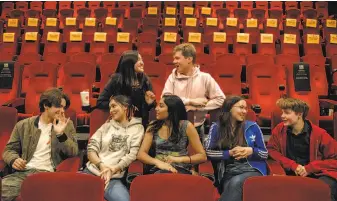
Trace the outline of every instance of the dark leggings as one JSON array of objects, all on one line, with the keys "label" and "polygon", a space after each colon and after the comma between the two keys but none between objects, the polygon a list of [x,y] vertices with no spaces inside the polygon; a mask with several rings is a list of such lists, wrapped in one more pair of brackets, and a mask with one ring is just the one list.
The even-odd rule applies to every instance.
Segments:
[{"label": "dark leggings", "polygon": [[257,176],[262,176],[262,174],[261,173],[256,171],[257,172],[247,172],[237,175],[227,178],[229,179],[224,180],[222,188],[223,190],[221,196],[220,201],[242,201],[242,197],[243,187],[244,182],[247,178]]}]

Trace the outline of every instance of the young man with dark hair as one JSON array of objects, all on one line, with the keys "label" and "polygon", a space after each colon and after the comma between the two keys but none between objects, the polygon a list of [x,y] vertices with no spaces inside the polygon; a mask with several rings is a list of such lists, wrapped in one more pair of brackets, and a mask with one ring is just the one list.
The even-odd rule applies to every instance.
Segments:
[{"label": "young man with dark hair", "polygon": [[218,84],[210,74],[200,71],[200,67],[196,63],[196,50],[193,44],[189,43],[185,43],[176,46],[173,51],[174,59],[173,63],[176,67],[168,78],[163,89],[162,95],[176,95],[180,97],[185,105],[187,110],[195,111],[195,120],[194,125],[198,132],[200,138],[203,139],[204,135],[204,128],[205,116],[209,110],[220,108],[224,102],[225,96]]},{"label": "young man with dark hair", "polygon": [[326,131],[306,120],[307,115],[310,107],[303,101],[291,98],[286,98],[277,100],[277,104],[282,110],[282,123],[278,124],[272,131],[272,135],[267,145],[267,147],[270,157],[280,163],[287,175],[316,178],[324,182],[330,186],[331,190],[331,200],[336,201],[337,193],[337,143]]},{"label": "young man with dark hair", "polygon": [[34,116],[23,120],[17,123],[5,148],[3,154],[3,158],[6,164],[16,170],[15,173],[5,176],[2,181],[2,201],[10,201],[15,199],[19,194],[23,180],[29,175],[40,172],[54,172],[58,164],[67,158],[75,156],[78,154],[78,147],[76,139],[76,131],[71,120],[67,119],[64,115],[64,111],[70,104],[69,98],[61,91],[59,89],[53,88],[42,93],[40,97],[39,106],[41,113],[39,116]]}]

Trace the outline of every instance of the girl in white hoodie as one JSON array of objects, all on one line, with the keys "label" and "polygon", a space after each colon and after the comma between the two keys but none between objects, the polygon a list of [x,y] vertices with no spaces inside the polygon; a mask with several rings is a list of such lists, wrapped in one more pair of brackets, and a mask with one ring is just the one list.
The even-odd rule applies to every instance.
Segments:
[{"label": "girl in white hoodie", "polygon": [[129,201],[129,194],[127,188],[122,183],[120,179],[124,176],[125,170],[136,158],[143,136],[144,130],[141,119],[133,117],[133,107],[129,98],[122,95],[112,97],[109,104],[111,119],[109,120],[99,128],[89,140],[88,149],[88,157],[89,161],[86,166],[84,172],[93,174],[100,177],[105,180],[106,187],[104,196],[107,201]]}]

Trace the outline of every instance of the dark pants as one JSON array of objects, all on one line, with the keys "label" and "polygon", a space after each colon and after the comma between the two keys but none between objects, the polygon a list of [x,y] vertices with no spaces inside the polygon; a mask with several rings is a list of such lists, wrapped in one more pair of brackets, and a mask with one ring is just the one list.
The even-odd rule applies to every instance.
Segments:
[{"label": "dark pants", "polygon": [[336,180],[333,178],[326,176],[312,176],[310,175],[309,177],[318,179],[322,181],[328,185],[329,185],[329,186],[331,190],[331,200],[333,201],[337,201],[337,180]]},{"label": "dark pants", "polygon": [[245,180],[250,177],[258,176],[262,176],[262,174],[261,173],[256,171],[257,172],[247,172],[237,175],[231,177],[227,177],[227,178],[228,179],[224,180],[222,189],[223,189],[220,199],[220,201],[242,201],[243,185]]}]

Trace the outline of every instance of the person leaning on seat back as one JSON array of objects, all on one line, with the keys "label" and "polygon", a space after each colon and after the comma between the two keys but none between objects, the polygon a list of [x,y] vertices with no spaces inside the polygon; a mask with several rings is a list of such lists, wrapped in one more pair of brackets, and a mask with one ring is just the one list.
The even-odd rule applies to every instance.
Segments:
[{"label": "person leaning on seat back", "polygon": [[109,108],[109,101],[111,96],[124,95],[130,97],[132,101],[132,106],[133,104],[136,108],[134,116],[142,118],[143,126],[146,127],[148,123],[149,115],[149,110],[155,106],[155,95],[154,95],[151,82],[147,75],[144,72],[144,64],[141,55],[137,51],[129,50],[123,53],[120,58],[115,74],[111,78],[101,93],[98,98],[96,107],[101,109],[108,110]]},{"label": "person leaning on seat back", "polygon": [[[206,155],[195,128],[187,119],[187,113],[184,105],[182,101],[178,96],[172,95],[164,95],[162,98],[156,108],[156,120],[150,123],[139,151],[137,158],[139,160],[145,164],[151,165],[150,173],[175,173],[192,174],[192,168],[193,164],[198,164],[206,161]],[[196,154],[189,156],[187,148],[190,144]],[[150,157],[149,153],[151,146],[154,150],[154,157]]]},{"label": "person leaning on seat back", "polygon": [[111,118],[97,130],[89,140],[88,149],[88,157],[89,161],[86,166],[84,173],[93,174],[100,177],[105,180],[106,187],[104,197],[109,201],[126,201],[130,200],[128,191],[121,181],[121,178],[124,176],[125,170],[136,158],[142,138],[144,134],[144,128],[141,119],[133,117],[134,108],[129,97],[122,95],[112,96],[109,105]]},{"label": "person leaning on seat back", "polygon": [[298,99],[288,98],[278,99],[277,104],[282,111],[281,118],[283,122],[279,124],[273,129],[272,134],[267,146],[271,158],[279,162],[284,169],[287,175],[316,178],[324,182],[330,186],[331,190],[331,200],[337,200],[337,142],[323,129],[315,125],[305,118],[309,111],[309,107],[307,103]]},{"label": "person leaning on seat back", "polygon": [[39,104],[41,114],[38,116],[34,116],[23,120],[17,123],[5,148],[3,154],[3,158],[6,164],[16,170],[15,173],[5,176],[2,180],[2,201],[10,201],[15,199],[20,193],[21,185],[23,181],[27,176],[40,172],[54,172],[57,165],[61,163],[64,159],[78,155],[78,145],[76,139],[76,132],[73,123],[70,119],[65,117],[65,110],[69,107],[70,103],[68,96],[58,89],[52,88],[42,93],[40,97]]},{"label": "person leaning on seat back", "polygon": [[192,43],[186,43],[176,46],[173,51],[174,59],[173,63],[176,67],[168,78],[163,89],[162,95],[176,95],[181,98],[186,107],[187,111],[195,111],[195,122],[194,124],[202,141],[204,137],[204,128],[205,116],[208,110],[220,108],[225,98],[225,96],[218,84],[211,75],[200,71],[200,67],[196,63],[196,50]]},{"label": "person leaning on seat back", "polygon": [[237,201],[242,200],[242,191],[244,181],[249,177],[267,175],[266,161],[268,153],[264,143],[263,136],[260,128],[256,122],[245,120],[247,113],[247,104],[245,100],[238,96],[230,96],[232,97],[227,97],[221,109],[221,113],[217,122],[213,123],[210,129],[210,132],[205,142],[205,146],[207,157],[216,163],[217,181],[220,185],[219,188],[222,192],[220,200],[223,201]]}]

